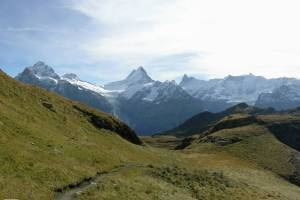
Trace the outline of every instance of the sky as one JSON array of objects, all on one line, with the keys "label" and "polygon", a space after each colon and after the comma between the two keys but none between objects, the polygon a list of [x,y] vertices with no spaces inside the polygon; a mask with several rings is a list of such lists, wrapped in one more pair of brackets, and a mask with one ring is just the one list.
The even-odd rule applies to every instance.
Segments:
[{"label": "sky", "polygon": [[177,79],[185,74],[204,79],[223,77],[229,75],[253,74],[260,75],[270,78],[283,76],[300,78],[300,14],[299,10],[300,0],[162,0],[34,0],[0,0],[0,68],[12,76],[22,71],[24,67],[30,66],[39,61],[43,61],[54,68],[59,74],[70,72],[78,74],[82,79],[98,83],[104,83],[124,78],[130,71],[142,65],[155,80],[167,80]]}]

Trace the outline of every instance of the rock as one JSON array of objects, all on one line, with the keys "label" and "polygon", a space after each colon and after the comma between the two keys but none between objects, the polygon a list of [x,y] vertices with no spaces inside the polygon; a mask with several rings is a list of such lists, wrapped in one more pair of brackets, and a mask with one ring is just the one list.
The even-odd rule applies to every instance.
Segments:
[{"label": "rock", "polygon": [[201,142],[208,143],[214,143],[221,146],[224,146],[236,143],[242,141],[242,139],[237,137],[227,138],[222,138],[218,136],[208,136],[202,140],[201,141]]}]

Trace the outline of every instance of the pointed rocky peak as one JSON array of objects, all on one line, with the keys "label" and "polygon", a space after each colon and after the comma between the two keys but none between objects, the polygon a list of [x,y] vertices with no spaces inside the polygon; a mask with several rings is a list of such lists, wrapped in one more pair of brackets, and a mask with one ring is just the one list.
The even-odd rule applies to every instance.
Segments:
[{"label": "pointed rocky peak", "polygon": [[202,83],[200,82],[204,82],[203,81],[193,77],[189,76],[186,74],[184,74],[180,83],[178,84],[183,87],[189,85],[197,85]]},{"label": "pointed rocky peak", "polygon": [[39,77],[50,77],[56,79],[60,79],[60,78],[55,72],[53,68],[45,64],[44,62],[40,61],[38,62],[31,67],[26,68],[28,69],[35,75]]},{"label": "pointed rocky peak", "polygon": [[141,66],[140,67],[132,71],[126,79],[127,80],[131,82],[151,82],[153,81],[149,75],[147,73],[145,69]]},{"label": "pointed rocky peak", "polygon": [[180,85],[183,85],[188,82],[193,78],[191,77],[190,77],[186,74],[184,74],[180,83]]},{"label": "pointed rocky peak", "polygon": [[142,67],[144,66],[140,66],[135,70],[138,71],[139,71],[147,74],[146,70]]},{"label": "pointed rocky peak", "polygon": [[68,74],[64,74],[62,77],[66,79],[75,80],[80,80],[80,79],[76,74],[72,73],[66,73]]},{"label": "pointed rocky peak", "polygon": [[123,91],[129,88],[135,88],[135,90],[138,88],[142,88],[145,84],[152,83],[154,82],[143,67],[139,67],[131,72],[126,78],[126,79],[119,81],[109,83],[105,85],[104,86],[105,89],[110,90],[116,90]]}]

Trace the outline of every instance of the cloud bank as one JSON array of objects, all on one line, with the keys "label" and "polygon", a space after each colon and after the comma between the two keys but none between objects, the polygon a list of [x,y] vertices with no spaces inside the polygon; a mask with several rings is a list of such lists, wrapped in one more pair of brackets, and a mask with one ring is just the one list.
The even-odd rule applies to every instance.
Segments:
[{"label": "cloud bank", "polygon": [[[213,78],[225,76],[229,74],[235,75],[252,73],[268,77],[289,76],[300,77],[299,69],[300,65],[300,28],[298,24],[300,17],[298,10],[300,2],[295,0],[207,0],[145,0],[141,1],[133,0],[60,0],[60,26],[54,26],[51,17],[38,13],[45,18],[34,25],[45,22],[51,29],[48,34],[43,33],[43,39],[50,41],[53,47],[48,48],[50,52],[45,51],[43,55],[53,53],[57,55],[53,62],[59,66],[61,72],[70,70],[81,73],[87,77],[108,81],[123,77],[133,68],[143,64],[156,79],[174,79],[185,73]],[[22,31],[22,27],[10,27],[10,32],[16,31],[19,36]],[[42,32],[38,27],[23,29],[27,32]],[[28,36],[21,35],[23,40],[29,41]],[[30,40],[38,45],[42,41]],[[45,56],[50,61],[52,56]],[[51,34],[58,35],[51,38]],[[0,33],[4,30],[1,26]]]}]

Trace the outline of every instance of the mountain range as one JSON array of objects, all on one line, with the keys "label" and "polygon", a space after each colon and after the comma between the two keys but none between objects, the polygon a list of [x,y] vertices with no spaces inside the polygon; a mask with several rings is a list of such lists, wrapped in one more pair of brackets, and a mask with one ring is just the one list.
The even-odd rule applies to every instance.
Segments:
[{"label": "mountain range", "polygon": [[42,62],[38,62],[30,67],[26,67],[23,72],[18,75],[16,79],[22,82],[38,86],[57,93],[70,99],[82,102],[92,107],[114,115],[124,121],[138,133],[141,135],[147,135],[166,131],[178,126],[186,120],[202,111],[219,112],[242,102],[264,108],[271,107],[278,110],[293,108],[300,105],[300,80],[293,78],[283,78],[267,79],[261,76],[256,76],[252,74],[240,76],[228,76],[223,79],[200,80],[196,78],[184,75],[179,85],[174,81],[156,81],[151,78],[142,66],[134,70],[123,80],[109,83],[102,86],[90,83],[82,80],[76,75],[71,73],[61,76],[56,73],[53,68]]},{"label": "mountain range", "polygon": [[[268,109],[262,109],[242,103],[228,109],[220,113],[204,113],[182,126],[180,131],[185,131],[193,136],[170,141],[168,136],[139,137],[124,123],[110,115],[89,107],[79,102],[75,102],[53,92],[65,90],[56,89],[72,85],[73,91],[87,91],[87,95],[93,91],[106,99],[110,105],[116,94],[120,95],[124,92],[117,91],[119,83],[114,84],[117,88],[108,91],[104,87],[98,87],[83,81],[73,74],[59,76],[48,67],[40,65],[26,70],[28,74],[34,75],[35,81],[52,91],[48,91],[39,87],[21,83],[8,76],[0,70],[0,169],[0,199],[16,199],[49,200],[82,199],[86,200],[105,199],[109,200],[122,199],[136,200],[145,199],[204,200],[259,199],[298,200],[300,195],[300,127],[300,109],[278,112]],[[166,87],[178,94],[188,94],[180,87],[174,87],[172,82],[160,83],[152,82],[162,98],[154,101],[161,101],[168,98],[160,90]],[[154,88],[148,86],[132,96],[137,99],[143,98]],[[40,68],[48,70],[39,72]],[[157,118],[164,114],[159,112]],[[145,71],[141,69],[134,72]]]}]

